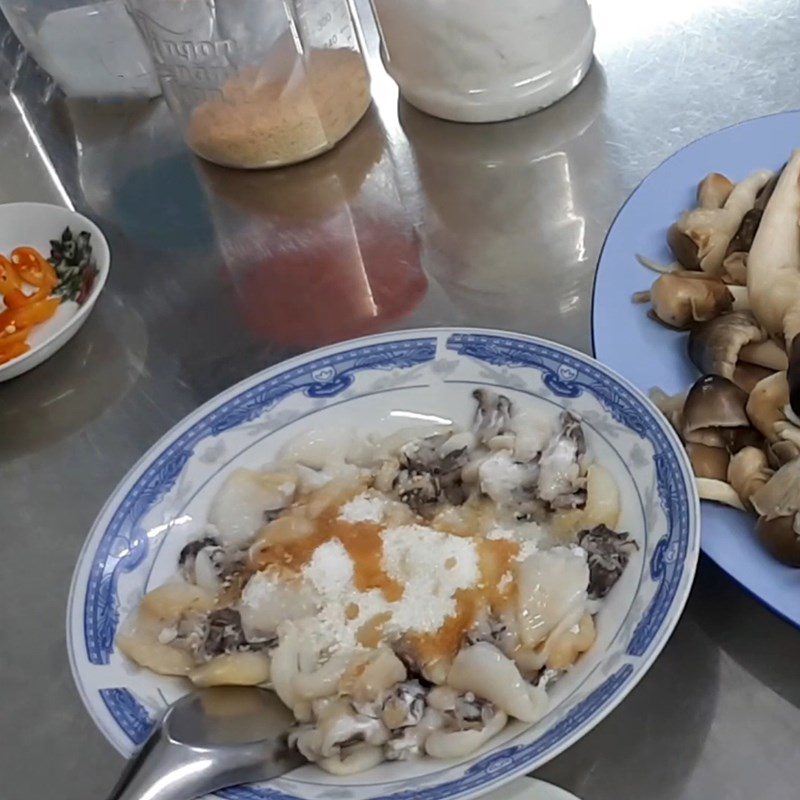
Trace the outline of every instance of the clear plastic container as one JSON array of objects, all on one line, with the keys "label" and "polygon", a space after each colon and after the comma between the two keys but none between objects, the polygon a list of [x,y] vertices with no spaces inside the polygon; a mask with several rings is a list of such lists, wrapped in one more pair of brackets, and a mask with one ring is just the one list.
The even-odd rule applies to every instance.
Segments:
[{"label": "clear plastic container", "polygon": [[154,67],[146,47],[126,10],[123,0],[106,0],[90,3],[73,0],[0,0],[0,5],[17,37],[43,69],[47,71],[69,97],[107,100],[159,96],[160,90]]},{"label": "clear plastic container", "polygon": [[227,0],[213,4],[205,0],[127,0],[128,7],[149,45],[165,96],[191,148],[203,158],[222,165],[245,168],[275,167],[298,162],[328,151],[355,126],[370,105],[369,79],[347,0],[297,0],[289,4],[278,0]]},{"label": "clear plastic container", "polygon": [[578,85],[591,65],[594,30],[587,0],[388,0],[371,0],[381,33],[383,62],[408,102],[429,114],[454,121],[473,122],[499,121],[519,117],[554,103]]}]

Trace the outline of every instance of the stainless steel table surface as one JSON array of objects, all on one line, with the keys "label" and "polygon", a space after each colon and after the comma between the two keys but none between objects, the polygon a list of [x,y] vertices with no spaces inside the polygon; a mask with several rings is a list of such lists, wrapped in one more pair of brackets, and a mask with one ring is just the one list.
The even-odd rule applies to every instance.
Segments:
[{"label": "stainless steel table surface", "polygon": [[[589,351],[592,279],[603,236],[629,192],[663,158],[697,137],[740,120],[800,106],[800,6],[796,0],[594,0],[598,59],[582,86],[555,107],[528,118],[500,125],[461,126],[430,119],[400,102],[376,55],[374,31],[365,14],[376,108],[338,150],[306,165],[270,173],[235,173],[202,165],[184,150],[162,102],[108,105],[64,101],[20,55],[6,32],[0,38],[0,202],[28,199],[70,203],[94,217],[107,233],[114,254],[110,281],[87,325],[73,341],[43,366],[0,387],[0,796],[1,800],[102,799],[122,761],[94,727],[74,690],[65,652],[64,610],[72,569],[87,531],[108,494],[145,449],[189,411],[235,381],[315,344],[376,329],[466,323],[531,332]],[[704,559],[683,620],[655,666],[625,702],[589,735],[539,772],[587,800],[783,800],[800,797],[800,636]]]}]

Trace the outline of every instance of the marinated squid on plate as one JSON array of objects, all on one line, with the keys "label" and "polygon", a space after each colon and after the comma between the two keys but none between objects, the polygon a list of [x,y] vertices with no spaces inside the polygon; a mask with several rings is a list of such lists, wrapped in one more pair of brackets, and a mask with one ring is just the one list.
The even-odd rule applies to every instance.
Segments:
[{"label": "marinated squid on plate", "polygon": [[619,492],[611,473],[590,458],[580,420],[568,411],[551,420],[514,407],[507,397],[477,388],[474,422],[468,430],[450,424],[364,438],[340,431],[310,431],[286,445],[275,464],[262,471],[232,470],[211,504],[204,535],[181,549],[176,579],[146,595],[118,632],[117,647],[137,664],[161,674],[185,676],[197,685],[260,685],[274,690],[297,718],[288,742],[327,772],[345,775],[365,770],[383,761],[417,757],[454,758],[470,754],[503,729],[510,718],[533,724],[548,710],[548,687],[592,647],[596,637],[594,616],[638,547],[631,535],[615,530],[620,514]]},{"label": "marinated squid on plate", "polygon": [[693,466],[701,496],[754,514],[757,535],[768,551],[784,564],[800,567],[800,300],[800,153],[797,149],[779,172],[759,171],[737,184],[717,172],[704,177],[697,189],[697,207],[684,213],[669,229],[666,240],[677,262],[664,267],[640,257],[641,263],[662,273],[648,291],[635,295],[634,302],[651,302],[651,318],[680,331],[688,331],[687,355],[701,375],[686,392],[672,397],[655,388],[650,395],[680,434]]}]

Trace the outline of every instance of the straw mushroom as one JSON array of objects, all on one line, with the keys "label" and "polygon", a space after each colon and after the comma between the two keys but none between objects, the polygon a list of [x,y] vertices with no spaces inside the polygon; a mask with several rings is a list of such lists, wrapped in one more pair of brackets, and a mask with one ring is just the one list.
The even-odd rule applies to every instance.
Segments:
[{"label": "straw mushroom", "polygon": [[789,404],[789,390],[785,372],[777,372],[760,381],[751,391],[746,408],[747,413],[752,423],[763,435],[767,441],[766,452],[769,462],[773,467],[778,468],[800,456],[800,428],[787,418],[787,413],[792,414]]},{"label": "straw mushroom", "polygon": [[766,448],[766,452],[769,464],[773,469],[777,469],[797,458],[800,457],[800,448],[793,442],[786,440],[780,440],[773,442],[767,442]]},{"label": "straw mushroom", "polygon": [[740,361],[764,367],[773,372],[786,370],[788,366],[788,359],[786,353],[774,339],[765,339],[759,342],[752,342],[743,346],[739,354]]},{"label": "straw mushroom", "polygon": [[785,372],[777,372],[759,382],[750,393],[746,406],[746,413],[753,426],[770,442],[776,442],[779,438],[774,425],[786,419],[783,409],[789,401],[789,390]]},{"label": "straw mushroom", "polygon": [[697,199],[699,208],[711,208],[709,209],[721,208],[725,203],[736,185],[727,177],[719,173],[710,173],[699,183],[697,191]]},{"label": "straw mushroom", "polygon": [[659,388],[654,386],[649,393],[649,397],[652,402],[667,419],[679,434],[681,429],[683,409],[688,395],[688,390],[674,395],[669,395]]},{"label": "straw mushroom", "polygon": [[732,380],[741,349],[752,342],[761,342],[766,338],[766,334],[751,313],[746,311],[739,311],[726,314],[694,326],[689,335],[687,345],[688,357],[702,373],[719,375]]},{"label": "straw mushroom", "polygon": [[800,567],[800,537],[796,529],[797,517],[778,517],[770,520],[765,517],[760,517],[756,525],[756,532],[761,542],[770,553],[781,562],[791,567]]},{"label": "straw mushroom", "polygon": [[[759,171],[737,184],[725,198],[721,207],[701,206],[685,213],[668,231],[667,241],[677,260],[688,269],[699,269],[706,273],[719,277],[723,274],[723,262],[732,239],[739,229],[745,214],[754,206],[758,194],[773,175],[768,171]],[[701,185],[698,194],[698,201],[718,203],[725,193],[721,181],[707,177]]]},{"label": "straw mushroom", "polygon": [[[735,185],[730,179],[719,173],[710,173],[699,183],[697,191],[697,200],[699,208],[706,209],[718,209],[722,207],[730,195]],[[694,241],[676,226],[673,226],[668,233],[668,241],[678,262],[690,269],[699,269],[698,256],[698,246]]]},{"label": "straw mushroom", "polygon": [[730,456],[730,452],[736,452],[751,443],[755,434],[745,412],[747,394],[729,380],[719,375],[706,375],[697,380],[688,393],[676,426],[684,442],[692,464],[700,498],[723,503],[744,510],[744,506],[737,493],[727,481]]},{"label": "straw mushroom", "polygon": [[684,329],[693,323],[711,320],[733,309],[734,298],[728,287],[721,281],[715,278],[689,276],[685,274],[667,273],[655,280],[650,292],[653,313],[658,320],[673,328]]},{"label": "straw mushroom", "polygon": [[693,237],[691,237],[685,229],[686,225],[680,227],[678,223],[674,223],[668,230],[667,235],[667,242],[673,254],[678,262],[687,269],[699,270],[699,247]]},{"label": "straw mushroom", "polygon": [[765,209],[748,258],[747,286],[754,314],[767,333],[775,337],[783,337],[789,357],[788,379],[792,407],[797,413],[800,409],[800,339],[796,343],[795,338],[800,332],[800,227],[797,222],[800,217],[800,150],[796,150],[787,164]]},{"label": "straw mushroom", "polygon": [[766,454],[759,448],[748,446],[732,456],[727,469],[727,481],[731,486],[745,505],[749,506],[753,494],[766,484],[773,474],[773,470],[769,468]]},{"label": "straw mushroom", "polygon": [[800,508],[800,459],[796,459],[781,467],[765,484],[752,495],[751,502],[760,517],[756,529],[760,540],[769,552],[784,564],[796,567],[800,566],[800,520],[797,515]]},{"label": "straw mushroom", "polygon": [[[789,382],[790,398],[791,407],[796,416],[800,407],[800,338],[794,337],[786,340],[791,342],[788,351],[788,356],[787,377]],[[790,321],[790,325],[795,325],[795,321]],[[800,315],[800,309],[796,312]]]},{"label": "straw mushroom", "polygon": [[732,379],[735,384],[749,395],[760,381],[772,375],[773,371],[765,367],[743,361],[739,361],[736,365],[733,374]]},{"label": "straw mushroom", "polygon": [[[722,475],[709,469],[704,473],[699,472],[696,463],[696,457],[690,457],[695,471],[699,494],[702,499],[719,502],[741,510],[752,509],[752,497],[769,481],[773,474],[773,470],[769,468],[766,454],[758,447],[746,446],[729,458],[726,472]],[[708,466],[719,467],[716,462],[700,463],[700,470]],[[687,445],[687,449],[696,447],[696,445]],[[706,450],[714,450],[717,448],[706,448]]]},{"label": "straw mushroom", "polygon": [[737,231],[730,243],[723,263],[724,279],[740,285],[746,285],[747,279],[746,269],[750,250],[767,204],[777,184],[780,173],[774,174],[758,194],[753,208],[745,214]]},{"label": "straw mushroom", "polygon": [[[800,429],[788,416],[786,420],[776,422],[774,426],[779,441],[788,442],[800,450]],[[787,405],[783,412],[791,411]]]},{"label": "straw mushroom", "polygon": [[730,454],[724,447],[712,447],[702,444],[690,442],[685,446],[696,477],[700,478],[727,481]]},{"label": "straw mushroom", "polygon": [[694,443],[714,447],[726,448],[734,452],[746,444],[751,425],[745,410],[747,395],[731,381],[719,375],[704,375],[695,382],[687,396],[682,415],[681,436],[686,443]]},{"label": "straw mushroom", "polygon": [[743,511],[746,509],[741,499],[731,485],[724,481],[702,478],[695,478],[700,499],[721,503]]}]

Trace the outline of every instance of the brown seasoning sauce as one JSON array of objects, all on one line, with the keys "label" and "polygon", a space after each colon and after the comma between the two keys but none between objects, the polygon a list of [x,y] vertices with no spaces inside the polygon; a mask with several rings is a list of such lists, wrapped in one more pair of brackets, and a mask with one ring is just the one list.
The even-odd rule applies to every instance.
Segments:
[{"label": "brown seasoning sauce", "polygon": [[[388,602],[401,600],[405,587],[386,573],[382,566],[383,548],[382,537],[383,525],[367,522],[351,523],[338,518],[339,507],[325,510],[314,522],[316,528],[309,535],[294,541],[264,546],[255,558],[255,565],[258,570],[273,568],[298,574],[309,561],[317,547],[337,538],[349,554],[354,566],[354,585],[358,591],[380,590]],[[476,586],[455,592],[456,610],[437,631],[425,634],[411,633],[404,637],[416,656],[423,664],[454,657],[461,647],[467,633],[482,613],[487,610],[498,612],[508,609],[515,600],[516,584],[511,580],[502,590],[499,583],[512,566],[519,553],[519,543],[507,540],[476,539],[481,577]],[[358,642],[366,647],[377,647],[383,639],[383,627],[391,618],[390,613],[382,613],[367,621],[359,630]],[[355,618],[358,609],[348,609],[348,617]]]}]

